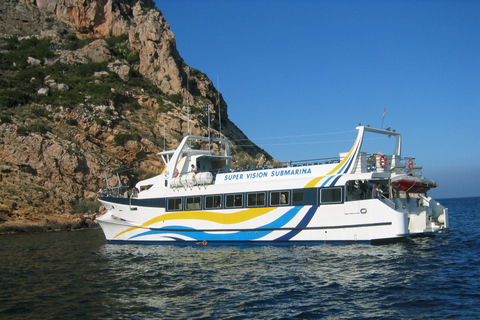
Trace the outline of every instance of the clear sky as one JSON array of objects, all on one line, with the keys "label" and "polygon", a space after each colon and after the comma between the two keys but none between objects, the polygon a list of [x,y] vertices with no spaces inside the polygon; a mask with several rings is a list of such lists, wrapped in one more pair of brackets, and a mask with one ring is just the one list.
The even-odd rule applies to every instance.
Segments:
[{"label": "clear sky", "polygon": [[[156,0],[157,8],[161,10],[175,35],[178,50],[187,64],[207,74],[222,94],[228,106],[229,117],[248,137],[278,160],[283,161],[330,157],[349,150],[356,136],[355,127],[360,123],[380,128],[385,107],[384,128],[391,127],[403,134],[403,156],[416,158],[416,164],[423,167],[424,175],[439,182],[440,186],[429,194],[437,198],[480,196],[480,1],[452,0],[409,1],[275,0]],[[384,151],[374,144],[391,142],[385,139],[367,141],[372,147],[366,152]]]}]

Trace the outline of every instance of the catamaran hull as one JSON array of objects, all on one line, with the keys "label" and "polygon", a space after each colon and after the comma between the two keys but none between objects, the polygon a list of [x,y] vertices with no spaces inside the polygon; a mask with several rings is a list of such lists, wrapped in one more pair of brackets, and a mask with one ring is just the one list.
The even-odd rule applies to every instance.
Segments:
[{"label": "catamaran hull", "polygon": [[[301,206],[269,208],[251,208],[234,210],[210,211],[195,211],[176,213],[169,212],[158,214],[161,208],[136,207],[133,215],[128,205],[110,204],[111,210],[97,219],[110,243],[174,244],[179,245],[215,245],[242,244],[265,245],[312,245],[328,243],[372,243],[405,239],[408,234],[408,213],[396,211],[387,204],[376,200],[362,202],[362,208],[355,212],[347,212],[344,204],[334,205]],[[135,221],[128,217],[138,218],[143,216],[144,219]]]}]

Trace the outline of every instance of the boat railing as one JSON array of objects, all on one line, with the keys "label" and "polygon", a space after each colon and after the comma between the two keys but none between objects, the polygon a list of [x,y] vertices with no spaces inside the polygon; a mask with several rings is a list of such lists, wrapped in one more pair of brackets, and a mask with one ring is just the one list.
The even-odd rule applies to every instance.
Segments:
[{"label": "boat railing", "polygon": [[130,196],[130,191],[128,186],[116,186],[118,187],[114,187],[102,189],[98,192],[100,197],[105,197],[124,198],[129,198]]},{"label": "boat railing", "polygon": [[313,159],[303,160],[289,161],[287,164],[288,167],[306,166],[315,165],[333,164],[338,163],[341,161],[340,157],[331,157],[329,158],[325,158]]},{"label": "boat railing", "polygon": [[279,168],[288,167],[288,165],[285,165],[281,166],[257,166],[253,167],[249,166],[241,167],[232,167],[229,172],[237,172],[254,171],[263,170],[274,169]]},{"label": "boat railing", "polygon": [[389,198],[382,194],[381,195],[380,193],[379,198],[382,200],[387,203],[391,205],[391,207],[395,209],[396,211],[397,207],[397,204]]},{"label": "boat railing", "polygon": [[291,161],[274,166],[264,165],[254,166],[234,167],[230,168],[230,172],[240,172],[249,171],[264,170],[281,168],[294,167],[308,166],[317,165],[331,164],[340,163],[341,160],[340,157],[335,157],[331,158],[323,158],[319,159],[301,160]]},{"label": "boat railing", "polygon": [[383,155],[378,153],[376,154],[370,154],[366,156],[366,164],[367,172],[390,172],[397,173],[402,172],[409,173],[413,173],[421,170],[423,168],[415,166],[415,158],[409,157],[397,157],[394,155]]}]

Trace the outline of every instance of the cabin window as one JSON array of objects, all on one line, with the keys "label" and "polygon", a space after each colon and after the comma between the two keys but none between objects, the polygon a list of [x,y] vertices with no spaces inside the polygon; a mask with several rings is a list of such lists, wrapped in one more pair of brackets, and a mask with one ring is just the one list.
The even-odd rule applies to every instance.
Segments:
[{"label": "cabin window", "polygon": [[169,198],[167,201],[167,209],[170,211],[177,211],[182,210],[182,198]]},{"label": "cabin window", "polygon": [[230,195],[226,195],[226,207],[229,208],[242,207],[243,205],[243,194],[228,194]]},{"label": "cabin window", "polygon": [[149,190],[153,185],[154,184],[149,184],[151,185],[140,186],[140,192],[142,191]]},{"label": "cabin window", "polygon": [[290,192],[288,191],[279,191],[277,192],[271,192],[270,197],[270,205],[272,206],[289,205],[290,203]]},{"label": "cabin window", "polygon": [[216,195],[212,196],[206,196],[205,199],[205,207],[206,209],[210,209],[221,208],[221,195]]},{"label": "cabin window", "polygon": [[304,189],[297,189],[292,191],[293,193],[292,200],[292,204],[296,206],[309,205],[317,205],[318,192],[316,188],[306,188]]},{"label": "cabin window", "polygon": [[303,203],[304,201],[304,192],[298,191],[300,192],[293,192],[293,203]]},{"label": "cabin window", "polygon": [[263,192],[259,193],[249,193],[247,196],[247,206],[252,207],[265,206],[265,193]]},{"label": "cabin window", "polygon": [[336,187],[332,188],[324,188],[320,189],[320,200],[322,204],[327,203],[341,203],[342,201],[342,188],[340,187]]},{"label": "cabin window", "polygon": [[369,188],[368,183],[365,182],[367,181],[357,180],[351,180],[346,182],[346,201],[354,201],[366,199]]},{"label": "cabin window", "polygon": [[186,200],[186,209],[189,210],[197,210],[201,209],[201,197],[187,197]]}]

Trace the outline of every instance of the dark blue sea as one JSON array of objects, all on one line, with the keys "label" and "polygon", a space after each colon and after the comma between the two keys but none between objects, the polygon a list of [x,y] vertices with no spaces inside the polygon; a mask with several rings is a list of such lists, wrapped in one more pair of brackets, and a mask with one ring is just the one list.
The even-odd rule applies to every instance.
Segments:
[{"label": "dark blue sea", "polygon": [[0,236],[0,319],[480,319],[480,198],[458,198],[439,201],[449,207],[451,233],[431,238],[418,238],[408,242],[376,246],[368,245],[333,245],[278,247],[186,247],[107,244],[100,230]]}]

